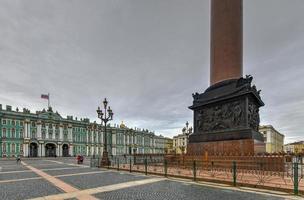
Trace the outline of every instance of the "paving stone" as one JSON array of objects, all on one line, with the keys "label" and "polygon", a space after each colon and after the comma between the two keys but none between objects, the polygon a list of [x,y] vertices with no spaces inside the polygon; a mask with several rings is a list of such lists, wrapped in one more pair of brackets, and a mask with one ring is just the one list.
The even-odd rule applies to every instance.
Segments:
[{"label": "paving stone", "polygon": [[229,190],[212,188],[198,185],[180,183],[180,182],[169,181],[165,180],[167,181],[163,181],[145,185],[132,187],[124,189],[108,192],[96,194],[94,196],[100,199],[113,200],[125,199],[132,200],[159,200],[157,199],[166,200],[183,200],[187,199],[196,200],[216,200],[220,199],[227,200],[244,200],[242,199],[251,200],[270,200],[285,199],[283,198],[275,198],[268,196]]},{"label": "paving stone", "polygon": [[9,183],[1,183],[0,186],[0,199],[3,200],[18,200],[31,198],[38,197],[55,194],[59,194],[63,192],[48,182],[44,180],[28,180],[26,181],[15,182]]},{"label": "paving stone", "polygon": [[68,169],[58,170],[47,171],[43,171],[53,176],[60,175],[68,174],[79,173],[89,172],[98,171],[103,171],[99,169],[85,168],[76,168],[72,169]]},{"label": "paving stone", "polygon": [[97,174],[93,174],[78,176],[76,176],[64,177],[58,178],[65,182],[72,185],[78,187],[76,188],[84,189],[93,188],[102,186],[114,184],[131,181],[140,180],[145,179],[150,177],[138,176],[137,176],[130,174],[122,174],[115,172],[106,172],[104,173]]},{"label": "paving stone", "polygon": [[19,179],[30,178],[35,177],[39,177],[36,173],[30,172],[24,172],[20,173],[14,173],[4,174],[0,174],[0,181],[5,180]]}]

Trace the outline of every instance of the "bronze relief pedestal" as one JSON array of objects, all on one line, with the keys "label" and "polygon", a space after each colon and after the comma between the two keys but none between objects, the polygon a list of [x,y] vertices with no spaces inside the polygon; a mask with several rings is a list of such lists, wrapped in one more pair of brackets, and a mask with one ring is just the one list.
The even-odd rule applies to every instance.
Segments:
[{"label": "bronze relief pedestal", "polygon": [[210,86],[203,94],[193,94],[193,105],[188,107],[194,111],[194,133],[189,136],[189,142],[187,152],[190,154],[203,154],[206,152],[211,155],[220,154],[232,154],[236,155],[243,154],[253,154],[265,151],[264,137],[258,131],[260,119],[259,118],[259,108],[264,105],[264,104],[260,97],[260,93],[252,83],[252,76],[246,76],[246,78],[232,79],[223,81]]}]

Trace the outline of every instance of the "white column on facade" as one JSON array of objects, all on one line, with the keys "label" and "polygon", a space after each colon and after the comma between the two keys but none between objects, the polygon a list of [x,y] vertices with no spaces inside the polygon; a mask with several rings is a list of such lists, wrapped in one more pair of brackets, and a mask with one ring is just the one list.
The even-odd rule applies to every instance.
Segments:
[{"label": "white column on facade", "polygon": [[87,144],[86,149],[86,156],[89,156],[89,146]]},{"label": "white column on facade", "polygon": [[133,140],[135,141],[134,144],[137,144],[137,135],[134,135],[135,139]]},{"label": "white column on facade", "polygon": [[116,147],[113,147],[112,149],[112,153],[113,155],[117,155],[116,151]]},{"label": "white column on facade", "polygon": [[94,132],[96,132],[92,130],[91,133],[91,142],[94,143]]},{"label": "white column on facade", "polygon": [[56,156],[60,156],[60,149],[61,145],[57,145],[56,148]]},{"label": "white column on facade", "polygon": [[48,130],[49,132],[48,128],[49,128],[47,124],[45,127],[46,128],[45,139],[49,139],[49,133]]},{"label": "white column on facade", "polygon": [[70,145],[69,148],[69,154],[70,156],[74,156],[73,153],[73,145]]},{"label": "white column on facade", "polygon": [[43,144],[41,145],[42,149],[41,150],[42,154],[41,154],[43,158],[45,155],[45,144]]},{"label": "white column on facade", "polygon": [[104,141],[103,134],[103,132],[100,132],[100,144],[102,145]]},{"label": "white column on facade", "polygon": [[89,143],[89,131],[91,130],[87,130],[86,133],[86,142]]},{"label": "white column on facade", "polygon": [[112,144],[115,145],[116,145],[116,133],[113,133],[112,136]]},{"label": "white column on facade", "polygon": [[101,147],[100,150],[100,155],[104,154],[103,153],[103,147]]},{"label": "white column on facade", "polygon": [[28,123],[30,122],[26,123],[27,129],[27,138],[30,138],[31,136],[31,134],[30,129],[31,131],[30,127],[30,123]]},{"label": "white column on facade", "polygon": [[41,133],[42,128],[41,121],[38,121],[37,126],[37,138],[40,139],[41,139],[42,136]]},{"label": "white column on facade", "polygon": [[91,148],[91,155],[95,154],[94,153],[94,145],[92,145]]},{"label": "white column on facade", "polygon": [[72,135],[72,127],[73,126],[69,125],[68,130],[68,139],[71,143],[73,138]]},{"label": "white column on facade", "polygon": [[96,133],[96,144],[97,144],[101,143],[99,141],[99,134],[97,130]]},{"label": "white column on facade", "polygon": [[30,155],[29,154],[29,144],[25,144],[26,148],[25,151],[26,149],[26,156]]},{"label": "white column on facade", "polygon": [[[26,153],[26,146],[27,145],[23,144],[23,156],[26,157],[27,156]],[[5,143],[2,144],[7,145]]]},{"label": "white column on facade", "polygon": [[[52,139],[54,139],[55,141],[56,137],[56,126],[54,124],[53,128]],[[57,153],[57,155],[58,155],[58,154]]]},{"label": "white column on facade", "polygon": [[28,138],[28,132],[27,123],[25,120],[24,125],[24,138]]},{"label": "white column on facade", "polygon": [[38,143],[38,144],[37,148],[38,146],[37,151],[38,151],[37,154],[38,152],[38,157],[41,157],[41,144]]},{"label": "white column on facade", "polygon": [[63,126],[64,125],[60,124],[59,129],[59,140],[62,141],[63,141]]}]

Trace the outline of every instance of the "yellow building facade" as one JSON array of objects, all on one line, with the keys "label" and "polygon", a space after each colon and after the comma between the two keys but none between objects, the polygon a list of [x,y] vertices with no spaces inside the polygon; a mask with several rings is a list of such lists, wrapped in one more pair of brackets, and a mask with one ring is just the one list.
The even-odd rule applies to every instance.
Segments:
[{"label": "yellow building facade", "polygon": [[189,123],[187,121],[186,124],[186,128],[185,126],[182,130],[182,133],[177,135],[173,137],[173,149],[174,153],[179,154],[186,154],[187,152],[187,147],[189,135],[192,133],[192,127],[189,127]]},{"label": "yellow building facade", "polygon": [[300,141],[292,143],[291,143],[284,145],[284,151],[287,153],[293,153],[297,154],[300,153],[304,153],[304,141]]},{"label": "yellow building facade", "polygon": [[259,132],[263,134],[264,138],[264,142],[266,143],[266,152],[269,153],[276,153],[283,152],[284,150],[284,140],[285,136],[279,132],[271,125],[265,125],[259,127]]}]

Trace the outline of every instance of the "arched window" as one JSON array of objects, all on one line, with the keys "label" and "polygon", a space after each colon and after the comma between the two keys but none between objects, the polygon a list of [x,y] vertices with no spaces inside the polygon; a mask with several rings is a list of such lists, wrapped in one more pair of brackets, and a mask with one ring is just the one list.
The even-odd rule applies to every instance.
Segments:
[{"label": "arched window", "polygon": [[46,136],[45,131],[44,129],[42,132],[42,139],[45,139]]},{"label": "arched window", "polygon": [[3,128],[2,131],[2,137],[5,138],[6,136],[6,128]]},{"label": "arched window", "polygon": [[12,138],[15,138],[16,133],[15,135],[15,129],[13,127],[12,132]]},{"label": "arched window", "polygon": [[36,138],[36,134],[35,130],[32,130],[32,136],[31,134],[32,137],[30,138]]},{"label": "arched window", "polygon": [[6,153],[6,143],[4,141],[3,146],[3,153]]},{"label": "arched window", "polygon": [[16,146],[13,142],[12,147],[12,153],[15,153],[16,151],[15,152],[16,148]]},{"label": "arched window", "polygon": [[20,129],[20,136],[18,137],[23,138],[23,129]]}]

